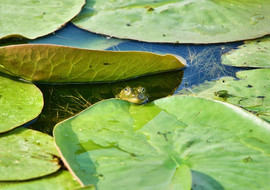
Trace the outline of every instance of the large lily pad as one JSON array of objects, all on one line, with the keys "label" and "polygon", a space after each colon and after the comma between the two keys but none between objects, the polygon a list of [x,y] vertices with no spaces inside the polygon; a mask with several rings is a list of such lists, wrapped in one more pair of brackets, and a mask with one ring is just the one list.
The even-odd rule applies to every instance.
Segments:
[{"label": "large lily pad", "polygon": [[68,171],[60,170],[62,171],[57,172],[54,174],[41,178],[33,180],[24,181],[18,182],[0,182],[0,188],[3,190],[38,190],[36,189],[43,190],[73,190],[80,187],[80,185],[73,177]]},{"label": "large lily pad", "polygon": [[15,37],[24,37],[32,39],[48,34],[62,27],[66,23],[79,13],[81,9],[85,2],[84,0],[48,0],[44,1],[36,0],[17,0],[13,1],[7,0],[1,0],[1,7],[0,16],[1,20],[0,25],[0,38]]},{"label": "large lily pad", "polygon": [[270,38],[269,36],[264,38],[255,40],[247,41],[246,41],[244,45],[239,46],[239,49],[233,50],[223,55],[222,56],[222,63],[226,65],[229,65],[241,67],[253,67],[266,68],[270,68]]},{"label": "large lily pad", "polygon": [[137,0],[127,1],[117,0],[111,1],[101,0],[97,1],[87,0],[86,4],[79,15],[73,19],[73,23],[82,28],[90,31],[120,38],[124,38],[133,39],[150,42],[168,42],[173,43],[177,42],[184,43],[211,43],[224,42],[256,38],[268,34],[270,30],[270,4],[269,0],[250,0],[240,1],[224,0],[220,1],[216,0],[180,0],[176,1],[164,0],[155,1],[143,0]]},{"label": "large lily pad", "polygon": [[193,88],[189,89],[185,89],[177,93],[181,94],[196,95],[202,97],[210,98],[231,103],[241,107],[257,115],[270,122],[270,84],[270,69],[257,69],[255,70],[250,70],[237,72],[236,76],[241,80],[237,80],[231,77],[223,77],[217,81],[207,82],[198,86],[194,86]]},{"label": "large lily pad", "polygon": [[77,116],[56,125],[54,132],[55,140],[66,166],[77,176],[82,184],[86,185],[94,183],[98,189],[131,189],[150,190],[179,189],[190,190],[192,177],[192,189],[257,189],[261,189],[267,187],[269,183],[270,167],[269,151],[270,147],[270,125],[259,118],[233,105],[211,100],[189,96],[174,96],[157,100],[151,103],[140,106],[120,100],[114,99],[99,102]]},{"label": "large lily pad", "polygon": [[0,181],[10,181],[25,180],[33,178],[41,177],[55,172],[61,167],[59,163],[58,153],[54,145],[54,142],[52,137],[43,133],[29,129],[23,128],[18,128],[8,132],[0,135],[0,174]]},{"label": "large lily pad", "polygon": [[14,45],[0,48],[0,71],[14,76],[21,77],[29,81],[48,82],[100,82],[106,82],[117,81],[136,77],[144,75],[179,69],[185,66],[185,60],[180,57],[176,57],[172,55],[161,55],[144,52],[126,52],[104,51],[92,50],[52,45]]},{"label": "large lily pad", "polygon": [[32,120],[37,117],[40,113],[43,107],[43,98],[42,94],[38,88],[34,84],[26,83],[21,81],[17,81],[0,75],[0,132],[8,131],[12,129],[28,122]]}]

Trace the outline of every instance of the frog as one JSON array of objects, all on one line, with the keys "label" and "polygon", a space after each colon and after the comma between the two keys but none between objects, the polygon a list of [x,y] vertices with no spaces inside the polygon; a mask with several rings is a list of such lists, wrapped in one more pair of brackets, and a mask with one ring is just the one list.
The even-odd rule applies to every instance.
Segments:
[{"label": "frog", "polygon": [[148,100],[148,94],[146,94],[146,92],[145,88],[141,86],[133,88],[129,86],[126,86],[125,88],[121,90],[119,94],[115,95],[117,96],[115,97],[123,100],[128,101],[135,104],[145,104]]},{"label": "frog", "polygon": [[216,92],[214,92],[215,96],[220,97],[226,99],[230,96],[227,90],[220,90]]}]

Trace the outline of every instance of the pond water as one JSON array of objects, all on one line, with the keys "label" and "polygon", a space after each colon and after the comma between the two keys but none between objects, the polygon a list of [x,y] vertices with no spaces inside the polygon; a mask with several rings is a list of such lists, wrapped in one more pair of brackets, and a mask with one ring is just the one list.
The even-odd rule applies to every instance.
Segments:
[{"label": "pond water", "polygon": [[182,70],[142,77],[126,81],[108,84],[68,84],[64,85],[38,84],[36,85],[43,91],[45,103],[44,109],[40,117],[31,127],[50,134],[55,124],[60,121],[74,115],[93,104],[103,99],[113,98],[126,86],[136,87],[137,86],[144,86],[150,97],[150,101],[171,95],[184,88],[188,88],[193,85],[197,85],[205,81],[214,80],[224,76],[235,76],[235,73],[240,70],[239,68],[227,66],[221,64],[221,55],[242,44],[241,42],[232,43],[200,45],[188,44],[172,44],[150,43],[127,40],[121,40],[105,36],[94,34],[76,27],[69,22],[64,28],[50,35],[34,40],[25,40],[21,41],[17,39],[10,43],[51,44],[64,45],[68,46],[93,49],[119,51],[146,51],[161,54],[172,54],[183,57],[187,62],[187,66]]}]

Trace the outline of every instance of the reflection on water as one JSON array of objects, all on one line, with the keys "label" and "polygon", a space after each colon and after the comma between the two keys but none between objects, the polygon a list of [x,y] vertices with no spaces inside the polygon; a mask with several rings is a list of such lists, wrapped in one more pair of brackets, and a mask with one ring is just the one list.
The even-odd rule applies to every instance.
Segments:
[{"label": "reflection on water", "polygon": [[38,84],[37,85],[41,90],[44,96],[44,108],[42,113],[39,119],[35,123],[31,125],[31,128],[35,129],[51,134],[53,128],[55,124],[76,114],[80,112],[96,102],[106,99],[113,98],[124,88],[127,86],[134,87],[143,86],[146,90],[146,92],[149,96],[149,101],[172,95],[181,83],[184,71],[180,70],[181,71],[176,71],[146,76],[135,79],[115,83],[97,84],[72,84],[60,85]]}]

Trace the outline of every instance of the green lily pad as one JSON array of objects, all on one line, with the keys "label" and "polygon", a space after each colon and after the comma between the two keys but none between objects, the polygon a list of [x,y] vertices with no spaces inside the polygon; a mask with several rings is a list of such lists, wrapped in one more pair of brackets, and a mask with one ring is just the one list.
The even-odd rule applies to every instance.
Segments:
[{"label": "green lily pad", "polygon": [[239,49],[233,50],[223,55],[222,56],[222,63],[226,65],[236,66],[241,67],[253,67],[266,68],[270,68],[270,38],[269,36],[264,38],[255,40],[247,41],[246,41],[244,45],[239,46]]},{"label": "green lily pad", "polygon": [[241,80],[237,80],[231,77],[224,77],[216,81],[207,82],[198,86],[194,86],[193,88],[189,89],[184,89],[178,92],[178,94],[194,95],[202,97],[214,99],[231,103],[241,107],[253,113],[270,122],[270,84],[270,69],[257,69],[251,70],[237,72],[236,76]]},{"label": "green lily pad", "polygon": [[38,88],[34,84],[26,83],[21,81],[17,81],[0,75],[0,133],[3,132],[8,131],[12,129],[28,122],[32,120],[37,117],[40,113],[43,107],[43,98],[42,94]]},{"label": "green lily pad", "polygon": [[23,37],[31,39],[46,35],[57,30],[79,13],[81,9],[85,2],[84,0],[67,0],[63,1],[59,0],[49,0],[45,1],[35,0],[17,0],[13,1],[7,0],[1,0],[1,7],[0,16],[1,20],[0,27],[0,38],[15,37]]},{"label": "green lily pad", "polygon": [[48,176],[33,180],[24,181],[18,182],[0,182],[0,188],[3,190],[38,190],[36,189],[43,190],[73,190],[80,187],[80,185],[73,177],[68,171],[60,170],[60,171]]},{"label": "green lily pad", "polygon": [[83,185],[95,184],[98,189],[115,189],[146,190],[182,189],[187,190],[199,188],[206,189],[261,189],[267,187],[269,183],[270,167],[270,125],[259,118],[233,105],[217,101],[189,96],[174,96],[157,100],[152,103],[139,106],[122,100],[113,99],[99,102],[78,115],[56,125],[54,132],[55,140],[65,164],[79,179]]},{"label": "green lily pad", "polygon": [[53,45],[40,45],[19,45],[3,47],[0,48],[0,71],[10,75],[20,77],[29,81],[61,83],[66,82],[104,82],[119,81],[144,75],[179,69],[185,66],[185,60],[180,57],[176,57],[172,55],[161,55],[145,52],[126,52],[104,51],[83,49]]},{"label": "green lily pad", "polygon": [[54,142],[52,137],[43,133],[29,129],[23,128],[18,128],[6,133],[0,134],[0,174],[0,181],[9,181],[26,180],[30,179],[44,176],[55,172],[61,167],[59,163],[58,153],[54,145]]},{"label": "green lily pad", "polygon": [[176,1],[164,0],[155,1],[143,0],[124,1],[120,0],[109,1],[103,0],[96,1],[86,0],[86,4],[78,16],[72,20],[73,23],[82,28],[93,32],[126,39],[134,39],[142,41],[153,42],[186,43],[214,43],[225,42],[249,39],[260,37],[269,34],[270,28],[270,4],[269,0],[245,0],[245,2],[240,1],[224,0],[220,1],[214,0],[180,0]]}]

